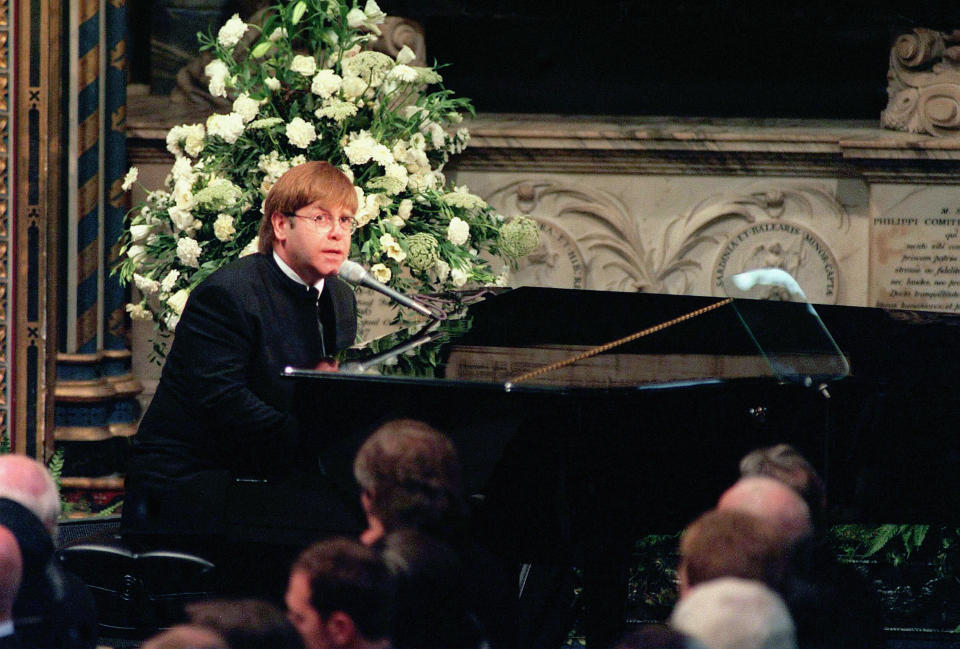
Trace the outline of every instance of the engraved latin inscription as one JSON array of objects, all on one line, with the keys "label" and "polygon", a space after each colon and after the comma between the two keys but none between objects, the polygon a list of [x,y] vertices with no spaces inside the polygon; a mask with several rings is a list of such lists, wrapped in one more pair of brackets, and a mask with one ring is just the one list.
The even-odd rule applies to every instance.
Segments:
[{"label": "engraved latin inscription", "polygon": [[874,271],[873,275],[874,303],[877,307],[960,312],[960,206],[931,206],[915,215],[878,216],[873,219],[873,251]]}]

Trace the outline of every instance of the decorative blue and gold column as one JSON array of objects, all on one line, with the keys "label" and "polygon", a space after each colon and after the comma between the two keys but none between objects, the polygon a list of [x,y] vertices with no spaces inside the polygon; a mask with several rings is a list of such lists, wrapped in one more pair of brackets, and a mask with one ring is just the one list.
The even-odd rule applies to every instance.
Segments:
[{"label": "decorative blue and gold column", "polygon": [[63,485],[67,491],[94,493],[113,492],[121,489],[127,439],[135,430],[140,411],[135,397],[142,388],[131,372],[131,355],[127,347],[126,292],[109,273],[117,260],[127,198],[121,187],[127,164],[125,146],[126,96],[126,0],[79,0],[73,8],[70,44],[75,101],[71,111],[71,154],[76,161],[72,177],[69,234],[65,296],[66,318],[61,318],[62,334],[57,366],[55,426],[56,447],[64,452]]},{"label": "decorative blue and gold column", "polygon": [[110,272],[119,260],[120,238],[130,195],[122,190],[122,183],[127,170],[126,139],[127,51],[127,11],[126,0],[110,0],[105,7],[105,40],[108,60],[104,79],[105,85],[104,172],[105,204],[103,232],[104,242],[103,314],[103,373],[115,393],[108,419],[108,429],[113,437],[127,437],[135,432],[140,412],[137,396],[143,389],[132,373],[132,359],[129,336],[129,319],[124,308],[129,299],[129,293]]}]

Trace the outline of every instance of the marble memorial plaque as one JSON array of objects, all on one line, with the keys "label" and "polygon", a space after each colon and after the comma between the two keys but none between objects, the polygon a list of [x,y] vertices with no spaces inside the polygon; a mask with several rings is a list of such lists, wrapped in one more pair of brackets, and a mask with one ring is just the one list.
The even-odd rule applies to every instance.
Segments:
[{"label": "marble memorial plaque", "polygon": [[875,210],[871,226],[871,301],[876,307],[954,312],[960,312],[960,199],[954,187],[922,187],[912,189],[892,199],[888,208]]}]

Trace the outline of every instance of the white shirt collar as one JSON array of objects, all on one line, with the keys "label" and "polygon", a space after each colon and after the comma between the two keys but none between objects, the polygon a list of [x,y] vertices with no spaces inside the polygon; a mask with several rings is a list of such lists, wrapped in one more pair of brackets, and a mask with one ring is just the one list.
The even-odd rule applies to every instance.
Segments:
[{"label": "white shirt collar", "polygon": [[8,620],[0,623],[0,637],[5,637],[10,636],[14,634],[14,625],[12,620]]},{"label": "white shirt collar", "polygon": [[[273,258],[282,272],[288,277],[299,284],[305,287],[305,289],[309,289],[310,287],[299,275],[284,262],[275,250],[272,252]],[[324,278],[320,278],[313,286],[317,289],[318,294],[322,293],[324,285]]]}]

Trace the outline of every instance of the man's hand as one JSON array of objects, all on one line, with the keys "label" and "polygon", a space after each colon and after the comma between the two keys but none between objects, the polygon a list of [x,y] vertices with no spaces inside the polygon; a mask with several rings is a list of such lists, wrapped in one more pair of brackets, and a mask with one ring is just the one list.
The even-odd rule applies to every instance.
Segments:
[{"label": "man's hand", "polygon": [[339,363],[336,359],[326,358],[318,363],[313,369],[316,371],[320,371],[333,372],[338,371],[338,367]]}]

